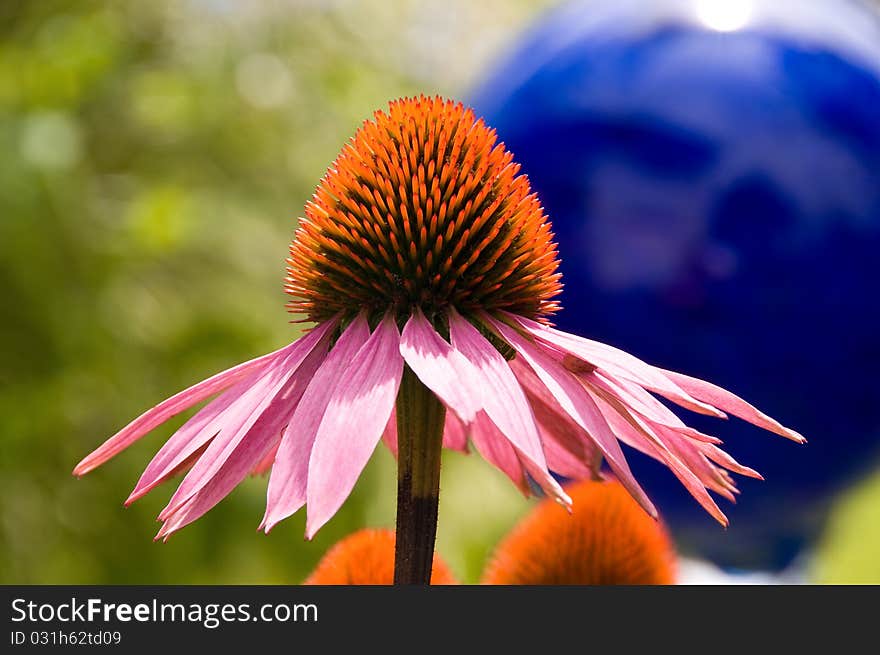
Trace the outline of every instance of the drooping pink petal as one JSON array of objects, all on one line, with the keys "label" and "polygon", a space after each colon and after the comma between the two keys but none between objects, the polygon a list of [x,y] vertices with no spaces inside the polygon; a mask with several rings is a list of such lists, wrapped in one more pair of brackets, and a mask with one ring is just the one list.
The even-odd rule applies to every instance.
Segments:
[{"label": "drooping pink petal", "polygon": [[607,377],[599,371],[578,376],[587,388],[607,399],[620,412],[624,406],[627,412],[638,415],[639,421],[629,421],[637,430],[646,425],[661,443],[643,449],[638,439],[624,439],[627,443],[667,465],[667,455],[661,451],[665,449],[687,467],[706,488],[722,495],[729,500],[735,501],[736,487],[724,471],[715,466],[710,459],[731,470],[747,476],[762,479],[759,473],[741,465],[726,453],[715,446],[721,441],[686,427],[670,411],[637,385],[624,380]]},{"label": "drooping pink petal", "polygon": [[[171,469],[158,480],[156,484],[164,482],[174,477],[188,472],[205,451],[210,443],[210,439],[194,451],[187,457],[182,460],[177,466]],[[127,507],[134,500],[130,498],[125,503]]]},{"label": "drooping pink petal", "polygon": [[501,470],[526,496],[530,495],[531,490],[528,480],[528,475],[536,482],[546,494],[567,507],[571,506],[571,499],[549,472],[545,466],[538,466],[502,433],[485,412],[479,412],[471,429],[471,438],[475,447],[486,460]]},{"label": "drooping pink petal", "polygon": [[186,389],[167,399],[141,415],[103,443],[100,447],[85,457],[74,469],[74,475],[81,476],[91,471],[116,455],[156,427],[183,411],[211,396],[229,387],[252,372],[263,368],[282,357],[294,346],[295,342],[283,348],[243,363],[217,374]]},{"label": "drooping pink petal", "polygon": [[663,370],[665,375],[688,393],[725,411],[735,416],[774,433],[800,443],[806,442],[805,438],[795,431],[785,427],[747,402],[730,392],[711,383],[676,372]]},{"label": "drooping pink petal", "polygon": [[232,440],[224,453],[226,459],[221,462],[218,456],[208,462],[212,464],[219,464],[215,472],[196,484],[189,496],[181,496],[175,505],[175,498],[159,517],[166,521],[157,537],[164,538],[200,517],[213,507],[247,476],[249,472],[276,447],[280,434],[325,356],[332,330],[328,331],[285,377],[280,386],[269,391],[267,404],[248,428],[247,422],[239,428],[242,437]]},{"label": "drooping pink petal", "polygon": [[711,444],[707,444],[701,451],[708,459],[725,468],[742,475],[756,479],[763,480],[763,476],[758,472],[737,462],[730,454]]},{"label": "drooping pink petal", "polygon": [[712,463],[704,454],[705,448],[715,448],[710,444],[703,442],[696,442],[685,437],[680,433],[662,425],[652,423],[639,416],[641,423],[631,422],[637,430],[647,425],[658,445],[655,452],[645,452],[662,463],[668,465],[666,459],[660,450],[665,450],[673,455],[709,490],[719,494],[735,503],[735,494],[739,493],[731,477],[722,469]]},{"label": "drooping pink petal", "polygon": [[559,405],[531,368],[518,357],[508,362],[511,370],[524,391],[535,417],[548,467],[552,471],[571,479],[601,479],[601,471],[602,453],[586,432],[575,423],[571,418]]},{"label": "drooping pink petal", "polygon": [[684,464],[708,490],[719,494],[731,502],[736,503],[736,496],[739,492],[731,476],[722,468],[714,464],[699,451],[691,448],[676,450],[667,439],[669,432],[662,432],[662,430],[656,430]]},{"label": "drooping pink petal", "polygon": [[485,319],[517,352],[537,375],[560,406],[579,426],[587,432],[596,444],[623,485],[644,509],[652,516],[657,517],[656,509],[633,476],[618,442],[613,432],[593,399],[574,376],[550,356],[542,352],[541,348],[521,335],[514,329],[486,315]]},{"label": "drooping pink petal", "polygon": [[694,398],[666,375],[664,371],[652,366],[625,352],[614,347],[557,330],[514,314],[504,314],[535,337],[564,351],[572,354],[591,364],[604,369],[611,374],[634,382],[682,406],[699,413],[725,418],[724,414],[715,407]]},{"label": "drooping pink petal", "polygon": [[332,395],[344,372],[358,352],[371,336],[366,316],[359,315],[345,329],[312,379],[285,429],[268,485],[266,510],[261,527],[267,532],[280,521],[298,511],[306,502],[309,461],[317,432]]},{"label": "drooping pink petal", "polygon": [[398,456],[398,448],[396,416],[396,410],[392,410],[390,417],[382,433],[382,439],[393,455],[396,459]]},{"label": "drooping pink petal", "polygon": [[416,308],[404,327],[400,339],[400,351],[405,361],[424,385],[433,391],[447,407],[455,412],[466,424],[472,422],[482,405],[482,395],[483,391],[474,375],[473,367],[461,354],[442,338],[420,310]]},{"label": "drooping pink petal", "polygon": [[277,445],[282,428],[289,421],[294,409],[305,391],[311,378],[317,370],[325,356],[329,339],[321,341],[305,358],[297,368],[295,374],[289,377],[278,392],[273,394],[269,404],[241,439],[214,475],[205,482],[187,499],[175,509],[165,515],[165,524],[159,535],[165,537],[199,518],[219,502],[252,471],[255,466],[268,457]]},{"label": "drooping pink petal", "polygon": [[450,412],[446,412],[443,439],[443,447],[458,451],[464,453],[468,453],[468,429],[454,413]]},{"label": "drooping pink petal", "polygon": [[482,401],[483,409],[492,422],[519,451],[539,468],[546,469],[546,461],[534,416],[524,393],[505,359],[489,341],[468,321],[452,310],[449,317],[450,334],[453,347],[465,357],[472,366],[475,381],[483,391]]},{"label": "drooping pink petal", "polygon": [[656,458],[667,466],[705,510],[723,525],[728,526],[728,520],[707,491],[702,480],[674,454],[650,426],[609,394],[599,393],[595,398],[597,405],[613,431],[623,441],[633,447]]},{"label": "drooping pink petal", "polygon": [[289,420],[296,406],[325,355],[327,342],[324,341],[324,348],[316,347],[297,368],[296,373],[286,380],[280,390],[270,392],[271,398],[268,405],[260,414],[216,472],[191,494],[175,507],[164,510],[162,516],[166,522],[159,534],[166,536],[200,517],[220,501],[257,466],[269,457],[277,447],[282,429]]},{"label": "drooping pink petal", "polygon": [[257,463],[251,471],[251,475],[256,476],[260,476],[266,474],[272,469],[281,441],[281,435],[279,434],[278,438],[270,448],[266,455]]},{"label": "drooping pink petal", "polygon": [[212,401],[198,412],[169,438],[149,463],[125,503],[129,505],[143,496],[167,479],[198,451],[203,451],[219,431],[223,423],[224,412],[246,392],[261,376],[262,372],[257,371],[244,379]]},{"label": "drooping pink petal", "polygon": [[566,447],[566,442],[558,438],[560,431],[554,427],[547,427],[555,424],[542,422],[539,417],[538,425],[549,470],[570,479],[577,480],[593,479],[597,480],[603,478],[600,472],[601,456],[593,460],[580,456],[574,451]]},{"label": "drooping pink petal", "polygon": [[686,425],[670,410],[648,392],[638,385],[627,380],[614,377],[597,369],[591,373],[577,375],[589,387],[600,388],[613,395],[629,408],[639,414],[653,425],[662,425],[690,438],[707,443],[719,444],[722,440],[702,433]]},{"label": "drooping pink petal", "polygon": [[[329,342],[329,338],[336,326],[336,321],[329,321],[319,325],[308,334],[296,342],[294,347],[282,358],[273,363],[221,416],[222,424],[220,431],[204,454],[183,480],[166,507],[159,515],[160,520],[165,520],[191,498],[221,470],[256,424],[258,428],[267,425],[266,419],[257,423],[277,396],[296,392],[301,394],[311,377],[311,369],[298,376],[300,366],[308,359],[309,370],[324,358]],[[273,420],[282,410],[293,412],[296,402],[289,402],[271,413]],[[291,386],[286,384],[294,376],[300,384]],[[264,455],[264,450],[248,468]],[[284,426],[282,422],[276,432]],[[255,440],[251,434],[249,441]]]},{"label": "drooping pink petal", "polygon": [[528,497],[531,493],[526,472],[512,445],[492,423],[484,413],[479,413],[471,428],[471,440],[476,450],[485,460],[505,474],[524,495]]},{"label": "drooping pink petal", "polygon": [[307,521],[306,536],[310,539],[321,526],[334,515],[350,493],[380,438],[394,406],[402,375],[404,362],[400,349],[400,336],[393,315],[389,314],[380,323],[370,338],[358,352],[338,382],[317,432],[309,464],[307,496]]},{"label": "drooping pink petal", "polygon": [[570,497],[548,471],[546,467],[538,467],[529,459],[524,457],[522,452],[516,449],[523,466],[532,478],[541,488],[544,493],[558,503],[562,505],[570,512],[572,504],[572,501]]}]

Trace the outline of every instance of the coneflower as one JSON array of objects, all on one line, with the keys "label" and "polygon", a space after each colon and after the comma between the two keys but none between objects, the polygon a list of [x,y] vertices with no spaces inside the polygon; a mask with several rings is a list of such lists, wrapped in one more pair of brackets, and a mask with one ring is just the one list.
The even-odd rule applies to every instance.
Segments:
[{"label": "coneflower", "polygon": [[[395,531],[384,529],[362,529],[346,537],[334,545],[322,558],[315,569],[303,583],[307,585],[389,585],[393,583],[395,554]],[[433,558],[431,585],[454,585],[459,583],[445,563],[436,552]]]},{"label": "coneflower", "polygon": [[461,448],[469,437],[477,451],[526,491],[530,478],[563,505],[571,502],[549,471],[580,479],[598,474],[602,460],[650,515],[656,512],[632,475],[619,440],[665,463],[715,518],[727,522],[706,489],[731,497],[735,487],[726,469],[758,477],[718,448],[718,440],[685,426],[652,392],[699,413],[725,417],[723,410],[798,442],[804,439],[723,389],[697,379],[655,368],[615,348],[553,329],[546,318],[557,309],[561,278],[550,224],[528,182],[492,130],[461,104],[437,98],[420,97],[395,101],[360,128],[323,177],[300,222],[291,246],[286,289],[291,297],[289,309],[315,325],[304,337],[277,351],[222,372],[175,395],[139,417],[86,458],[73,471],[79,476],[95,468],[177,413],[217,394],[166,442],[144,472],[128,502],[138,499],[185,465],[193,465],[159,517],[164,523],[157,537],[165,537],[200,517],[233,489],[254,467],[271,465],[266,513],[261,525],[266,531],[307,504],[307,539],[335,514],[348,495],[383,434],[399,448],[396,583],[429,581],[436,526],[441,444]]},{"label": "coneflower", "polygon": [[554,502],[544,500],[517,525],[498,545],[484,572],[482,583],[492,585],[642,585],[673,584],[675,580],[675,552],[664,526],[647,515],[617,481],[600,482],[587,480],[565,487],[573,502],[571,514]]}]

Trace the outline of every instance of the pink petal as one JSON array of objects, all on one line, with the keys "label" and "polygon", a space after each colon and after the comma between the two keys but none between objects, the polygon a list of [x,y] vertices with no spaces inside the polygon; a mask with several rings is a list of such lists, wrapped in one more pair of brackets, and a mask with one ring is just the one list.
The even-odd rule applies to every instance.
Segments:
[{"label": "pink petal", "polygon": [[276,446],[282,429],[289,420],[296,406],[325,356],[329,338],[329,333],[326,339],[322,339],[296,368],[295,375],[290,375],[278,392],[271,393],[270,403],[243,436],[223,463],[213,475],[197,488],[195,492],[172,510],[163,512],[166,522],[159,535],[165,537],[199,518],[218,503],[236,486],[240,483],[257,464],[268,457]]},{"label": "pink petal", "polygon": [[443,447],[458,451],[464,453],[468,453],[468,431],[466,427],[456,415],[451,412],[447,412],[446,414],[443,438]]},{"label": "pink petal", "polygon": [[397,435],[396,414],[396,410],[392,410],[391,415],[383,431],[382,438],[383,441],[396,459],[398,456],[398,444]]},{"label": "pink petal", "polygon": [[667,409],[641,388],[625,380],[607,378],[599,371],[579,377],[586,386],[606,399],[616,408],[626,407],[626,411],[640,414],[637,430],[646,424],[661,443],[642,448],[638,442],[639,436],[626,442],[665,464],[668,458],[662,451],[666,449],[692,472],[703,485],[732,501],[737,488],[728,477],[708,460],[711,459],[731,470],[750,477],[762,478],[757,472],[741,465],[726,453],[713,445],[721,441],[685,426]]},{"label": "pink petal", "polygon": [[[684,464],[706,488],[723,496],[732,502],[736,502],[734,494],[739,492],[727,472],[714,465],[703,453],[703,449],[715,447],[705,443],[696,443],[687,439],[680,434],[664,426],[655,425],[645,421],[664,448],[670,452]],[[659,454],[661,447],[657,447],[657,452],[648,452],[647,454],[666,464],[666,460]]]},{"label": "pink petal", "polygon": [[546,495],[552,498],[558,503],[564,506],[570,512],[572,505],[572,500],[559,484],[552,476],[547,469],[538,467],[528,459],[523,457],[521,451],[517,450],[517,454],[519,455],[525,469],[538,484]]},{"label": "pink petal", "polygon": [[[297,381],[303,383],[292,386],[287,384],[307,359],[310,368],[323,358],[336,322],[329,321],[319,325],[307,335],[295,343],[293,348],[264,372],[222,415],[222,426],[219,434],[183,481],[164,510],[160,513],[159,518],[165,520],[191,498],[217,474],[237,451],[239,446],[254,426],[260,428],[266,425],[266,420],[258,422],[275,398],[295,391],[301,394],[311,375],[310,371],[305,371],[306,375],[296,375]],[[285,409],[288,417],[295,407],[295,402],[287,402],[271,411],[272,420]],[[264,450],[248,468],[264,455]],[[284,427],[281,423],[275,433]]]},{"label": "pink petal", "polygon": [[533,411],[549,469],[564,476],[574,479],[601,479],[601,472],[602,453],[584,430],[577,425],[559,405],[534,372],[519,358],[515,358],[508,364],[524,391]]},{"label": "pink petal", "polygon": [[701,402],[690,395],[667,376],[664,371],[652,366],[625,352],[614,347],[557,330],[517,315],[505,314],[537,338],[602,369],[613,375],[632,381],[678,404],[696,412],[724,418],[724,414],[711,405]]},{"label": "pink petal", "polygon": [[491,420],[514,446],[539,468],[546,470],[546,461],[534,416],[522,388],[504,358],[490,342],[468,321],[453,310],[449,316],[450,334],[453,347],[470,362],[475,382],[483,391],[483,409]]},{"label": "pink petal", "polygon": [[530,496],[530,488],[525,470],[512,445],[494,425],[484,413],[479,413],[471,429],[471,440],[478,453],[488,462],[504,473],[525,496]]},{"label": "pink petal", "polygon": [[474,376],[473,368],[467,360],[439,335],[433,326],[417,307],[404,327],[400,339],[400,352],[407,364],[424,384],[435,393],[446,406],[454,411],[466,423],[472,422],[476,414],[481,409],[482,390]]},{"label": "pink petal", "polygon": [[728,453],[708,443],[702,451],[705,457],[726,468],[736,473],[756,479],[763,480],[763,476],[755,470],[740,464]]},{"label": "pink petal", "polygon": [[733,415],[774,433],[800,443],[806,442],[805,438],[795,431],[785,427],[747,402],[730,392],[711,383],[676,372],[663,370],[665,375],[687,392],[695,397],[712,404]]},{"label": "pink petal", "polygon": [[273,466],[281,441],[280,434],[278,439],[263,458],[263,459],[258,462],[251,471],[251,475],[256,476],[260,476],[270,472]]},{"label": "pink petal", "polygon": [[723,525],[728,526],[728,520],[706,490],[703,483],[692,470],[685,465],[666,445],[651,428],[637,416],[627,411],[623,405],[604,394],[600,394],[596,399],[599,408],[612,430],[623,440],[630,445],[656,458],[667,466],[705,510]]},{"label": "pink petal", "polygon": [[587,432],[601,450],[612,469],[628,491],[650,515],[656,517],[656,509],[636,481],[630,470],[616,437],[593,399],[574,376],[550,356],[544,353],[540,347],[521,336],[517,331],[502,323],[486,315],[486,319],[500,334],[524,359],[566,413],[583,429]]},{"label": "pink petal", "polygon": [[274,467],[268,484],[266,512],[261,526],[267,532],[280,521],[298,511],[306,502],[309,461],[317,432],[332,395],[344,372],[358,352],[371,336],[366,316],[358,315],[343,332],[314,376],[284,431]]},{"label": "pink petal", "polygon": [[476,448],[485,459],[506,474],[527,497],[531,492],[526,472],[536,481],[545,493],[567,507],[571,507],[571,499],[563,490],[546,468],[537,465],[509,440],[492,421],[485,412],[479,412],[472,427],[471,438]]},{"label": "pink petal", "polygon": [[307,521],[306,536],[310,539],[322,525],[333,516],[348,496],[379,440],[393,410],[402,375],[404,362],[400,352],[400,336],[393,316],[389,313],[381,322],[365,345],[360,349],[338,382],[317,432],[309,464],[307,498]]},{"label": "pink petal", "polygon": [[176,415],[212,395],[229,387],[250,373],[263,368],[285,355],[295,344],[291,344],[279,350],[240,364],[215,375],[192,386],[167,399],[141,415],[118,432],[80,462],[73,471],[74,475],[82,476],[113,457],[159,425]]},{"label": "pink petal", "polygon": [[590,373],[577,376],[589,387],[601,388],[620,400],[622,404],[639,414],[653,425],[661,425],[698,441],[717,444],[722,442],[718,439],[702,433],[684,424],[676,415],[644,389],[636,384],[624,379],[616,378],[599,370]]},{"label": "pink petal", "polygon": [[262,370],[250,375],[204,407],[170,437],[149,463],[125,503],[129,505],[169,478],[187,460],[195,453],[206,448],[208,444],[217,434],[223,424],[224,413],[235,402],[262,376]]}]

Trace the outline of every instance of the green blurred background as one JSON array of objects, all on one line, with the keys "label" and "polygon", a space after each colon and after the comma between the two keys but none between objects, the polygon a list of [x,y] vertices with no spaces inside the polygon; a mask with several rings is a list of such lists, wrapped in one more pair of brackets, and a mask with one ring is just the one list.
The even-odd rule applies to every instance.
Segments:
[{"label": "green blurred background", "polygon": [[[0,290],[5,304],[0,327],[0,565],[1,583],[299,583],[331,544],[358,527],[394,525],[395,462],[385,448],[379,448],[351,498],[312,543],[303,540],[304,514],[282,523],[268,536],[255,531],[264,510],[266,479],[250,479],[202,519],[162,544],[151,541],[159,526],[154,519],[172,491],[168,484],[126,510],[122,504],[149,459],[183,418],[161,428],[82,481],[70,476],[75,463],[134,416],[172,393],[219,370],[286,344],[298,334],[283,306],[284,261],[297,216],[326,167],[361,122],[392,98],[421,92],[462,98],[492,60],[552,0],[456,0],[235,2],[230,0],[112,2],[108,1],[4,0],[0,5]],[[445,453],[438,549],[463,581],[475,581],[492,546],[530,506],[499,473],[478,458]],[[880,478],[845,498],[809,571],[815,581],[880,582],[880,563],[863,531],[880,529]]]}]

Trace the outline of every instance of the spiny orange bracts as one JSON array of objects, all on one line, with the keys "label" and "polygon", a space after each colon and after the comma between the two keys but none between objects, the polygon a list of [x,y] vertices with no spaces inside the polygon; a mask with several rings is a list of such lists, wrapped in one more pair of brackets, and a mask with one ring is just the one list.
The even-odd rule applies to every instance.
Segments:
[{"label": "spiny orange bracts", "polygon": [[584,481],[566,488],[573,501],[571,514],[552,500],[544,500],[500,543],[483,576],[483,584],[550,585],[670,584],[674,583],[675,559],[673,547],[662,525],[648,516],[618,482]]},{"label": "spiny orange bracts", "polygon": [[[331,548],[323,557],[313,572],[303,584],[309,585],[393,585],[394,568],[395,533],[391,530],[383,529],[362,529],[346,537]],[[458,584],[449,568],[435,552],[433,562],[431,585],[449,585]]]},{"label": "spiny orange bracts", "polygon": [[494,132],[461,104],[439,98],[421,97],[392,101],[387,112],[378,111],[356,133],[326,173],[306,208],[291,246],[285,290],[293,297],[287,308],[318,323],[339,314],[348,319],[365,310],[374,318],[392,309],[404,320],[418,307],[429,317],[453,307],[460,313],[503,310],[537,319],[558,309],[555,299],[561,288],[557,254],[550,225],[528,181]]}]

